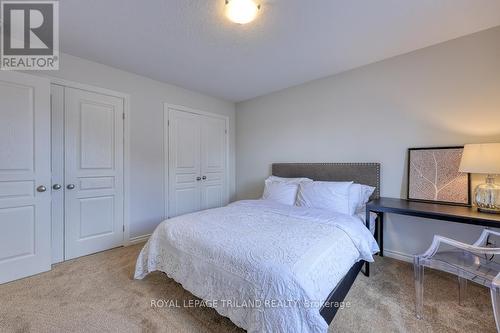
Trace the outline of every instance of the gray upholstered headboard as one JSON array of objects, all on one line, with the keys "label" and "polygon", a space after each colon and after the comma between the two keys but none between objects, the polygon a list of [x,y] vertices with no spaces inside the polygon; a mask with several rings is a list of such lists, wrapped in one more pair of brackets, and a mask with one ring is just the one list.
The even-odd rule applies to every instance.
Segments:
[{"label": "gray upholstered headboard", "polygon": [[295,177],[306,177],[318,181],[352,181],[356,183],[363,184],[375,187],[376,189],[370,199],[376,199],[380,197],[380,163],[276,163],[272,165],[272,175],[280,177],[292,178]]}]

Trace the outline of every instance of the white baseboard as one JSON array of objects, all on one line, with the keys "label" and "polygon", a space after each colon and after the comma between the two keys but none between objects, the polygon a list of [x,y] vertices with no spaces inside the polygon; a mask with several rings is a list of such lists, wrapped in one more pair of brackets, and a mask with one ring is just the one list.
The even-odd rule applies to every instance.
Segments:
[{"label": "white baseboard", "polygon": [[133,245],[145,242],[148,240],[151,235],[152,234],[145,234],[147,235],[143,235],[130,238],[126,246]]},{"label": "white baseboard", "polygon": [[384,256],[395,259],[411,263],[413,263],[413,255],[399,252],[390,250],[384,249]]}]

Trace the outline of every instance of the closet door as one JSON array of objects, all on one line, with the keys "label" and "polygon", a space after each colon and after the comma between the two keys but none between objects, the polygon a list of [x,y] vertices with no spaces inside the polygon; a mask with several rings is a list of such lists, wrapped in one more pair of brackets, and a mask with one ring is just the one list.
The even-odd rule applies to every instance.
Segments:
[{"label": "closet door", "polygon": [[200,116],[196,114],[173,109],[169,109],[169,179],[168,190],[169,198],[169,205],[168,216],[172,217],[200,210],[201,206],[200,186],[201,180],[201,169],[200,156],[201,152],[200,139]]},{"label": "closet door", "polygon": [[50,185],[50,84],[48,80],[16,72],[0,71],[0,283],[6,282],[49,270],[51,266]]},{"label": "closet door", "polygon": [[122,245],[123,239],[123,117],[124,107],[123,100],[119,98],[71,88],[65,88],[65,260],[108,249]]},{"label": "closet door", "polygon": [[52,263],[58,263],[64,260],[64,168],[64,87],[52,84],[51,88],[51,145],[52,149],[51,158],[52,185],[51,189],[52,200],[51,205],[52,245]]},{"label": "closet door", "polygon": [[202,177],[201,186],[201,208],[206,209],[224,206],[227,202],[226,185],[226,152],[227,148],[226,137],[226,123],[224,119],[206,116],[200,116],[201,120],[201,173]]}]

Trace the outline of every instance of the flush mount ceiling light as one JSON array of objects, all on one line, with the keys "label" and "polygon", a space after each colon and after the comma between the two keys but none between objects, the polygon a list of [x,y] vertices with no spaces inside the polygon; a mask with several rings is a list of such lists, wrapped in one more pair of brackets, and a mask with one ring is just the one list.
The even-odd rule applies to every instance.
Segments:
[{"label": "flush mount ceiling light", "polygon": [[241,24],[245,24],[250,22],[255,19],[260,8],[260,5],[256,4],[254,0],[226,0],[226,6],[225,13],[229,20],[236,23]]}]

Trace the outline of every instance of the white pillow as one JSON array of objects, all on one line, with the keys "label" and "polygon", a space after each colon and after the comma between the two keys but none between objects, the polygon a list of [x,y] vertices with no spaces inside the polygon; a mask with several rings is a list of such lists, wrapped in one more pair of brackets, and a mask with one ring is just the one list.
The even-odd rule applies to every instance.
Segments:
[{"label": "white pillow", "polygon": [[266,182],[270,181],[275,182],[280,182],[293,183],[298,184],[304,182],[311,182],[314,180],[307,178],[288,178],[273,176],[271,176],[266,179]]},{"label": "white pillow", "polygon": [[297,197],[297,206],[323,209],[350,215],[349,197],[350,189],[353,182],[331,182],[316,181],[312,182],[300,183],[299,190]]},{"label": "white pillow", "polygon": [[371,186],[354,183],[350,186],[349,197],[349,207],[350,215],[354,215],[358,210],[363,210],[370,197],[373,193],[376,188]]},{"label": "white pillow", "polygon": [[270,200],[281,203],[286,205],[293,206],[295,203],[299,186],[299,185],[295,183],[291,183],[274,181],[270,181],[266,180],[264,192],[262,198],[264,200]]}]

